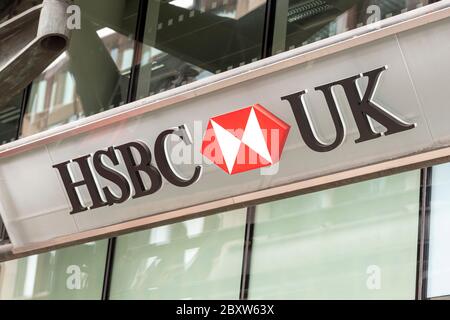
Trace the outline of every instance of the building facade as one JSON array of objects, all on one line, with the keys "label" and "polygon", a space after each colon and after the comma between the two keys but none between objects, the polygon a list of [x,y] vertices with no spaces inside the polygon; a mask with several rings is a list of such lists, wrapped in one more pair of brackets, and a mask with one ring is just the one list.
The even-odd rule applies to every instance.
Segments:
[{"label": "building facade", "polygon": [[[69,42],[47,61],[32,82],[0,101],[0,258],[0,299],[444,299],[450,297],[450,256],[446,249],[450,225],[450,129],[446,118],[450,116],[450,1],[402,0],[173,0],[76,0],[65,3]],[[9,0],[0,5],[0,39],[9,22],[53,1]],[[4,70],[0,60],[0,81],[9,81],[15,76],[1,77]],[[19,65],[26,69],[24,58]]]}]

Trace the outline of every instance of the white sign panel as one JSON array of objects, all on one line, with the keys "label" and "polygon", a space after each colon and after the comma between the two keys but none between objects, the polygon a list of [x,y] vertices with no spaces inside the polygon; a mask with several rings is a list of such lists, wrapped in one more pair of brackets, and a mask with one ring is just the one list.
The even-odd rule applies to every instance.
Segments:
[{"label": "white sign panel", "polygon": [[270,74],[141,115],[0,159],[0,211],[14,246],[19,247],[159,213],[278,186],[306,179],[445,146],[450,145],[450,71],[449,18],[440,21]]}]

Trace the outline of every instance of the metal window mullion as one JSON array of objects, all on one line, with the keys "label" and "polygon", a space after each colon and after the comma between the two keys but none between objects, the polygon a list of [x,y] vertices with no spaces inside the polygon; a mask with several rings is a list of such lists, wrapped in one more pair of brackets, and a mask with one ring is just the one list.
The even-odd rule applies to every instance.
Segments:
[{"label": "metal window mullion", "polygon": [[104,276],[103,281],[102,294],[101,299],[104,300],[109,300],[112,276],[112,272],[114,259],[116,242],[116,237],[108,239],[107,252],[105,266]]},{"label": "metal window mullion", "polygon": [[127,104],[136,100],[140,69],[140,65],[142,57],[142,53],[144,37],[145,33],[146,19],[148,4],[148,0],[139,0],[136,28],[134,40],[135,40],[133,56],[133,62],[130,73],[130,79],[129,83],[127,99]]},{"label": "metal window mullion", "polygon": [[[244,238],[244,243],[242,265],[239,298],[241,300],[248,300],[251,264],[254,232],[256,206],[251,206],[247,208],[245,229]],[[266,0],[265,20],[264,22],[261,58],[266,58],[272,55],[273,42],[276,10],[276,0]]]},{"label": "metal window mullion", "polygon": [[[136,91],[139,78],[139,72],[141,57],[143,42],[145,31],[147,7],[148,7],[148,0],[139,0],[138,9],[135,34],[134,37],[135,45],[134,43],[133,62],[130,74],[130,78],[127,96],[127,103],[133,102],[136,98]],[[108,239],[108,244],[104,275],[102,291],[102,300],[109,300],[112,277],[112,273],[114,261],[116,242],[118,238],[115,237]]]},{"label": "metal window mullion", "polygon": [[246,221],[244,237],[244,243],[242,264],[241,279],[239,298],[241,300],[248,300],[249,284],[250,279],[251,263],[253,242],[254,230],[256,206],[252,206],[247,208]]},{"label": "metal window mullion", "polygon": [[[275,26],[276,9],[277,5],[277,0],[266,0],[264,28],[263,28],[262,51],[262,58],[266,58],[272,55],[273,42]],[[286,1],[288,0],[281,0]]]},{"label": "metal window mullion", "polygon": [[22,97],[21,104],[20,109],[21,107],[19,121],[16,134],[16,140],[20,139],[21,134],[22,136],[23,124],[26,112],[30,97],[30,95],[32,87],[32,83],[30,83],[22,92]]},{"label": "metal window mullion", "polygon": [[421,169],[421,183],[420,194],[419,217],[418,243],[417,262],[416,296],[416,300],[423,300],[427,299],[428,268],[429,241],[430,225],[430,207],[431,199],[432,177],[432,167]]}]

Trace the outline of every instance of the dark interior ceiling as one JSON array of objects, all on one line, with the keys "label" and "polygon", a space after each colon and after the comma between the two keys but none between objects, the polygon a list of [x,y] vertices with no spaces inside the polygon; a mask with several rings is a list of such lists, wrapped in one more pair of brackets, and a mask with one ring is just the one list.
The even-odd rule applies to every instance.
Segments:
[{"label": "dark interior ceiling", "polygon": [[18,14],[27,10],[34,6],[39,4],[42,3],[42,0],[0,0],[0,23],[4,22],[4,21],[13,17]]},{"label": "dark interior ceiling", "polygon": [[[188,19],[182,23],[176,23],[170,27],[161,28],[157,33],[155,47],[175,57],[209,71],[224,70],[229,66],[234,65],[242,61],[250,62],[255,57],[259,58],[261,53],[262,29],[265,12],[265,6],[261,6],[239,19],[225,18],[210,12],[201,13],[197,11],[193,18]],[[160,8],[160,21],[167,21],[172,18],[176,19],[181,15],[187,16],[190,11],[164,2]]]}]

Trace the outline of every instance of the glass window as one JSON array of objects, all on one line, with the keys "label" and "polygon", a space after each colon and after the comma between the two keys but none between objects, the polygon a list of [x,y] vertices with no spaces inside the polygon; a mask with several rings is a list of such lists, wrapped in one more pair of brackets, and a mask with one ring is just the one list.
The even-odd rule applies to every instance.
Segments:
[{"label": "glass window", "polygon": [[3,1],[0,1],[0,24],[13,17],[20,14],[34,6],[39,4],[43,1],[41,0],[27,1],[5,0],[1,0]]},{"label": "glass window", "polygon": [[8,235],[6,231],[6,229],[0,216],[0,244],[2,244],[2,243],[7,241],[8,237]]},{"label": "glass window", "polygon": [[448,248],[450,241],[450,172],[450,164],[444,164],[432,168],[432,183],[430,209],[429,242],[428,250],[427,291],[428,298],[435,297],[446,296],[450,295],[450,254]]},{"label": "glass window", "polygon": [[238,299],[240,286],[246,215],[246,210],[242,209],[155,228],[119,237],[116,243],[114,263],[110,293],[110,299]]},{"label": "glass window", "polygon": [[81,28],[72,31],[69,47],[33,82],[32,88],[22,128],[22,136],[26,136],[84,117],[103,111],[122,104],[126,103],[134,50],[134,38],[137,18],[138,0],[75,0],[74,4],[80,6],[81,12]]},{"label": "glass window", "polygon": [[[0,145],[16,140],[19,128],[20,118],[21,113],[22,99],[23,95],[20,94],[10,100],[8,103],[0,108]],[[0,216],[0,243],[8,238],[6,230]]]},{"label": "glass window", "polygon": [[249,299],[415,299],[420,183],[420,170],[386,177],[257,206],[249,286]]},{"label": "glass window", "polygon": [[22,100],[22,94],[19,94],[4,106],[0,107],[0,144],[4,144],[14,140],[16,140],[18,132],[20,120]]},{"label": "glass window", "polygon": [[149,0],[141,62],[137,94],[140,98],[172,88],[224,71],[261,59],[265,9],[265,0],[203,0],[199,1],[189,0],[177,0],[167,1]]},{"label": "glass window", "polygon": [[436,1],[418,0],[279,0],[276,6],[276,19],[274,31],[273,50],[273,54],[277,53],[314,42],[353,29],[382,20]]},{"label": "glass window", "polygon": [[0,299],[50,299],[54,300],[65,299],[100,299],[102,290],[107,248],[107,240],[97,241],[81,245],[10,261],[0,263]]}]

